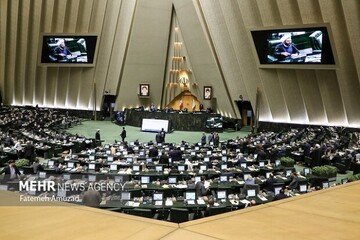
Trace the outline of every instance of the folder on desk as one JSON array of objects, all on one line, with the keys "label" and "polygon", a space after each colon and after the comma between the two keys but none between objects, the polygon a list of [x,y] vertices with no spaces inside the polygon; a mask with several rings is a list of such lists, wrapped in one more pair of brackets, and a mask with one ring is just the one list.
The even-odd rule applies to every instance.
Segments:
[{"label": "folder on desk", "polygon": [[201,205],[205,205],[205,201],[202,199],[198,199],[197,202],[197,204]]}]

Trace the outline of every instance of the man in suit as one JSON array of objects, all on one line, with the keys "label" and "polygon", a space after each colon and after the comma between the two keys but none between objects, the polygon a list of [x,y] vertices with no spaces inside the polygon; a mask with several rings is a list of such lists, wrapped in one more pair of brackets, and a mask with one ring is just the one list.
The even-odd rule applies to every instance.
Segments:
[{"label": "man in suit", "polygon": [[153,146],[155,147],[151,147],[149,150],[149,155],[148,153],[149,157],[157,157],[159,155],[157,147]]},{"label": "man in suit", "polygon": [[322,150],[319,144],[316,144],[315,147],[310,154],[311,159],[312,159],[311,163],[311,167],[318,166],[322,165],[321,164]]},{"label": "man in suit", "polygon": [[18,178],[21,174],[19,170],[15,165],[15,161],[13,160],[9,160],[9,165],[3,169],[0,173],[1,174],[5,174],[5,178],[11,180]]},{"label": "man in suit", "polygon": [[125,127],[123,127],[123,129],[120,135],[122,139],[122,142],[124,142],[126,137],[127,136]]},{"label": "man in suit", "polygon": [[205,185],[205,176],[201,176],[201,180],[196,183],[195,188],[197,197],[206,197],[208,192],[208,189],[206,189],[204,183]]}]

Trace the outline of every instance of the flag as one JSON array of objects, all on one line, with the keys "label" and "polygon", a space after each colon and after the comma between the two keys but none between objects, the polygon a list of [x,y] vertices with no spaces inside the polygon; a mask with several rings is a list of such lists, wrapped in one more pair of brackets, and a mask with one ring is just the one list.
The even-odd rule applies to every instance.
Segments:
[{"label": "flag", "polygon": [[192,110],[195,111],[196,105],[194,98],[192,101]]},{"label": "flag", "polygon": [[179,109],[182,109],[183,105],[183,100],[181,99],[179,103]]}]

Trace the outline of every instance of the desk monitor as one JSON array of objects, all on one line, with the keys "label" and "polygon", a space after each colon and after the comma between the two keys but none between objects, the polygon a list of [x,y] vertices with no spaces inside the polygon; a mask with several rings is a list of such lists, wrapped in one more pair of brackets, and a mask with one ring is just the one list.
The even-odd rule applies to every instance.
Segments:
[{"label": "desk monitor", "polygon": [[53,167],[54,165],[54,160],[48,160],[48,167]]},{"label": "desk monitor", "polygon": [[111,154],[111,150],[106,150],[106,153],[105,151],[106,155],[110,155]]},{"label": "desk monitor", "polygon": [[241,168],[247,168],[247,163],[242,163],[240,164]]},{"label": "desk monitor", "polygon": [[153,201],[162,201],[163,199],[163,193],[153,193]]},{"label": "desk monitor", "polygon": [[95,161],[95,155],[89,155],[89,160],[91,161]]},{"label": "desk monitor", "polygon": [[46,172],[41,172],[43,171],[39,172],[38,173],[38,178],[40,178],[45,179],[46,177]]},{"label": "desk monitor", "polygon": [[260,189],[260,186],[257,184],[245,184],[244,187],[243,192],[247,194],[245,195],[249,197],[253,197],[255,196],[259,193]]},{"label": "desk monitor", "polygon": [[310,174],[311,174],[311,169],[309,168],[304,168],[303,171],[304,176],[306,176]]},{"label": "desk monitor", "polygon": [[207,165],[200,165],[200,170],[205,171],[207,171]]},{"label": "desk monitor", "polygon": [[95,149],[91,149],[90,152],[91,154],[95,154],[96,152],[96,150]]},{"label": "desk monitor", "polygon": [[195,156],[196,154],[196,152],[195,151],[191,151],[191,156]]},{"label": "desk monitor", "polygon": [[170,152],[170,148],[169,147],[165,147],[164,150],[168,152],[169,150]]},{"label": "desk monitor", "polygon": [[341,179],[341,184],[344,184],[348,182],[348,178],[343,178],[345,179]]},{"label": "desk monitor", "polygon": [[199,176],[195,176],[195,183],[199,182],[200,180],[201,182],[201,177]]},{"label": "desk monitor", "polygon": [[177,177],[175,177],[171,176],[173,177],[168,177],[168,183],[171,184],[176,184],[177,182]]},{"label": "desk monitor", "polygon": [[200,149],[199,145],[198,147],[197,145],[195,148],[196,151],[199,151]]},{"label": "desk monitor", "polygon": [[275,166],[280,166],[281,165],[281,161],[279,160],[275,160]]},{"label": "desk monitor", "polygon": [[307,191],[307,185],[305,184],[301,184],[300,186],[299,184],[299,189],[300,193],[306,193]]},{"label": "desk monitor", "polygon": [[185,165],[178,165],[178,171],[181,172],[185,171]]},{"label": "desk monitor", "polygon": [[153,161],[153,159],[151,158],[146,158],[146,164],[152,163]]},{"label": "desk monitor", "polygon": [[222,156],[221,160],[225,162],[227,161],[227,156]]},{"label": "desk monitor", "polygon": [[226,155],[227,153],[227,151],[226,150],[222,150],[221,154],[222,152],[222,155]]},{"label": "desk monitor", "polygon": [[329,187],[333,187],[336,186],[336,181],[329,181]]},{"label": "desk monitor", "polygon": [[266,178],[270,178],[270,175],[273,173],[271,172],[266,172]]},{"label": "desk monitor", "polygon": [[126,150],[125,150],[121,153],[125,156],[128,155],[128,151]]},{"label": "desk monitor", "polygon": [[150,176],[141,176],[141,184],[149,184],[150,182]]},{"label": "desk monitor", "polygon": [[74,166],[74,162],[68,162],[67,165],[68,168],[73,168]]},{"label": "desk monitor", "polygon": [[281,187],[274,187],[274,191],[275,195],[279,194],[281,189],[283,188]]},{"label": "desk monitor", "polygon": [[110,145],[109,144],[105,144],[104,147],[106,149],[110,149]]},{"label": "desk monitor", "polygon": [[145,156],[145,152],[144,151],[140,151],[139,154],[139,156]]},{"label": "desk monitor", "polygon": [[91,182],[96,182],[96,175],[88,175],[88,181]]},{"label": "desk monitor", "polygon": [[163,170],[163,166],[161,165],[157,165],[156,164],[155,169],[157,172],[162,172]]},{"label": "desk monitor", "polygon": [[108,162],[113,162],[114,158],[113,156],[108,156],[107,159]]},{"label": "desk monitor", "polygon": [[221,175],[220,178],[220,182],[228,182],[228,176],[226,175]]},{"label": "desk monitor", "polygon": [[185,199],[188,200],[195,200],[196,198],[196,192],[192,191],[186,191],[185,194]]},{"label": "desk monitor", "polygon": [[247,192],[247,196],[250,197],[256,197],[256,190],[254,189],[248,189]]},{"label": "desk monitor", "polygon": [[212,153],[211,149],[210,151],[209,149],[206,153],[207,155],[211,155]]},{"label": "desk monitor", "polygon": [[63,176],[63,180],[70,180],[71,179],[71,175],[69,174],[63,174],[62,178]]},{"label": "desk monitor", "polygon": [[210,160],[210,158],[208,157],[204,157],[204,162],[209,162]]},{"label": "desk monitor", "polygon": [[292,170],[287,170],[286,169],[285,174],[286,177],[291,176]]},{"label": "desk monitor", "polygon": [[264,161],[260,161],[259,163],[259,167],[264,167],[265,166],[265,162]]},{"label": "desk monitor", "polygon": [[140,165],[134,165],[133,164],[132,169],[134,172],[139,172],[140,170]]},{"label": "desk monitor", "polygon": [[121,192],[121,200],[124,201],[130,201],[131,199],[131,192]]},{"label": "desk monitor", "polygon": [[88,165],[88,169],[91,170],[95,170],[96,164],[92,163],[91,163],[89,164]]},{"label": "desk monitor", "polygon": [[128,163],[132,163],[133,162],[133,158],[131,157],[127,157],[126,162]]},{"label": "desk monitor", "polygon": [[226,199],[227,197],[227,195],[226,190],[218,190],[217,193],[217,199]]},{"label": "desk monitor", "polygon": [[329,188],[329,182],[328,181],[324,181],[323,183],[322,181],[322,188],[324,189]]},{"label": "desk monitor", "polygon": [[0,191],[3,190],[3,191],[7,191],[8,190],[8,186],[6,185],[0,185]]},{"label": "desk monitor", "polygon": [[118,169],[117,168],[117,164],[111,164],[110,167],[110,171],[117,171]]},{"label": "desk monitor", "polygon": [[135,146],[134,149],[134,151],[138,151],[139,150],[139,146]]},{"label": "desk monitor", "polygon": [[221,164],[221,170],[224,170],[228,168],[228,165],[226,164]]}]

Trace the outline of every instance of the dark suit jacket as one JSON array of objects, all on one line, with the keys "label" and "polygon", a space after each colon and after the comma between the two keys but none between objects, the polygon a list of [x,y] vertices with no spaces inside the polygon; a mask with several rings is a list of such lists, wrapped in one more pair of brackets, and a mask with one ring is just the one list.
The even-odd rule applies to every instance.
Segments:
[{"label": "dark suit jacket", "polygon": [[[5,173],[5,178],[8,179],[10,178],[10,174],[11,174],[10,170],[10,166],[8,166],[4,168],[0,173],[1,174]],[[14,166],[15,172],[17,175],[21,175],[20,171],[19,170],[16,166]]]}]

